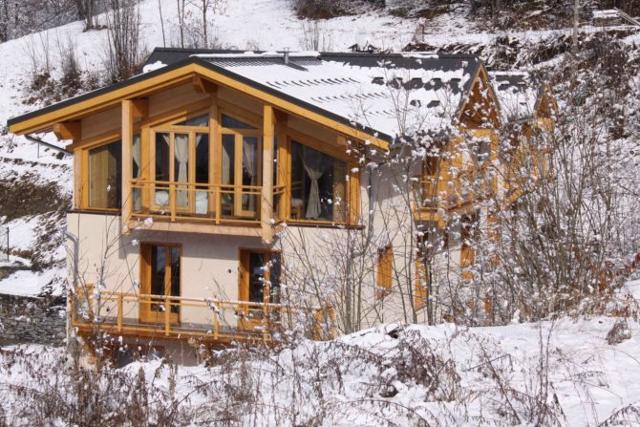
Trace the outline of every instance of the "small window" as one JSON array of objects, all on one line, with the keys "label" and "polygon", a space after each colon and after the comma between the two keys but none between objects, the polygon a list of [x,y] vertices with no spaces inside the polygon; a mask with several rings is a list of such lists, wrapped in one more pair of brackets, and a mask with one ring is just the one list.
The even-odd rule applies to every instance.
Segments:
[{"label": "small window", "polygon": [[221,124],[223,128],[234,129],[256,129],[254,126],[250,125],[230,116],[222,114]]},{"label": "small window", "polygon": [[121,142],[118,141],[89,150],[88,154],[89,196],[89,207],[100,209],[119,209],[121,206]]},{"label": "small window", "polygon": [[208,127],[209,125],[209,116],[205,114],[200,116],[194,117],[186,120],[180,123],[176,124],[177,126],[181,126],[204,127]]},{"label": "small window", "polygon": [[383,298],[391,292],[393,277],[393,253],[392,246],[389,245],[379,250],[377,264],[377,283],[376,295],[378,299]]}]

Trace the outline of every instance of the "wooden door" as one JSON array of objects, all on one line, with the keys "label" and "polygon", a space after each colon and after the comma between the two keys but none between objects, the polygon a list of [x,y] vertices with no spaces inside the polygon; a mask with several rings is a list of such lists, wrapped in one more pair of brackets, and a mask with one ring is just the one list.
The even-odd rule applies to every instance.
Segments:
[{"label": "wooden door", "polygon": [[174,324],[179,322],[180,308],[179,299],[166,297],[180,297],[180,247],[176,245],[154,244],[142,244],[141,249],[141,277],[140,321],[150,323],[165,323],[168,311],[170,323]]},{"label": "wooden door", "polygon": [[265,250],[240,250],[240,269],[239,300],[251,303],[258,303],[263,305],[253,304],[243,305],[240,310],[243,315],[240,324],[241,328],[251,330],[277,320],[280,318],[280,312],[267,304],[280,304],[280,285],[281,253]]}]

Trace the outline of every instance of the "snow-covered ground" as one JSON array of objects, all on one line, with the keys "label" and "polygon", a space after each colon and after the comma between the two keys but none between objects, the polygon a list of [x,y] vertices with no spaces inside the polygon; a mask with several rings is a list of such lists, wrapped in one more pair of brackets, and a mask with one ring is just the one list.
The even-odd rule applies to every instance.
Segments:
[{"label": "snow-covered ground", "polygon": [[[640,325],[633,320],[628,327],[631,337],[618,344],[610,345],[605,337],[618,319],[610,317],[595,317],[588,319],[564,319],[531,324],[515,324],[502,327],[462,328],[448,323],[432,327],[421,325],[406,326],[387,325],[346,336],[332,342],[299,341],[279,351],[235,349],[217,352],[215,364],[175,368],[161,360],[153,359],[131,363],[123,368],[92,375],[93,383],[77,388],[63,350],[34,346],[5,348],[0,354],[0,389],[4,390],[0,406],[9,425],[26,425],[49,398],[62,399],[64,408],[74,408],[80,399],[77,390],[81,389],[104,400],[104,405],[118,407],[135,392],[152,423],[167,408],[173,408],[174,424],[197,426],[232,415],[233,425],[320,425],[324,426],[407,425],[458,425],[462,426],[543,425],[596,426],[630,404],[640,410]],[[638,416],[625,410],[617,418],[619,426],[638,425]],[[73,412],[57,413],[53,410],[50,423],[65,425]]]}]

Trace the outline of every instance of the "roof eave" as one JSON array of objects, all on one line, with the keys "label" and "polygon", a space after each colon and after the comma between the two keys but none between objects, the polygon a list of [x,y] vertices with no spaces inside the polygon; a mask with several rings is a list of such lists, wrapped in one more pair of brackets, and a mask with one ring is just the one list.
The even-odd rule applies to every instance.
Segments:
[{"label": "roof eave", "polygon": [[[44,108],[9,119],[6,124],[10,132],[17,134],[33,133],[49,129],[54,123],[78,117],[84,109],[70,108],[91,100],[137,84],[191,66],[200,66],[277,98],[325,117],[351,129],[357,134],[364,133],[363,137],[373,141],[381,148],[387,148],[393,137],[366,126],[362,126],[355,124],[347,118],[325,110],[242,76],[197,57],[189,57],[189,58],[150,72],[138,75],[124,81],[48,106]],[[92,105],[90,111],[105,108],[123,98],[137,96],[135,92]],[[44,118],[40,121],[34,120],[39,117]],[[192,73],[197,73],[195,67]],[[65,109],[71,110],[65,114]],[[44,119],[48,114],[52,116]]]}]

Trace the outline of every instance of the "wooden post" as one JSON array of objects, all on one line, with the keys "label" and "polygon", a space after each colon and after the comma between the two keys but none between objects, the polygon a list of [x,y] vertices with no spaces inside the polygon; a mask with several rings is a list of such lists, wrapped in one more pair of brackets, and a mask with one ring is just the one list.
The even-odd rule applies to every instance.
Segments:
[{"label": "wooden post", "polygon": [[121,161],[122,165],[121,186],[122,208],[122,221],[123,231],[126,232],[126,226],[131,216],[132,206],[132,192],[131,188],[132,174],[133,130],[134,112],[133,101],[124,99],[121,103]]},{"label": "wooden post", "polygon": [[118,296],[117,305],[117,328],[118,332],[122,332],[123,320],[123,294],[119,292]]},{"label": "wooden post", "polygon": [[164,305],[165,309],[165,320],[165,335],[169,337],[170,331],[170,313],[171,309],[169,301],[169,296],[165,294],[165,301]]},{"label": "wooden post", "polygon": [[216,340],[218,339],[219,333],[219,321],[218,314],[214,312],[213,316],[214,316],[213,326],[214,338]]},{"label": "wooden post", "polygon": [[273,107],[269,105],[264,105],[263,110],[263,171],[261,197],[261,212],[262,238],[265,243],[271,243],[273,239],[273,178],[274,156],[273,142],[275,121]]}]

